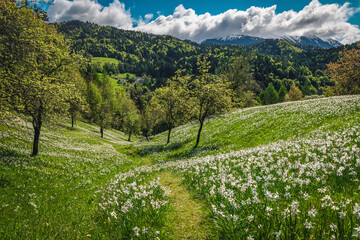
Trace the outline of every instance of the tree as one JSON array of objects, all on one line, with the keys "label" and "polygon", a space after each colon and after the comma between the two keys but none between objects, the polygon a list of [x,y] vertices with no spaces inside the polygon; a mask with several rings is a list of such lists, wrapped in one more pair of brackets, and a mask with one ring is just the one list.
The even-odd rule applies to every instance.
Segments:
[{"label": "tree", "polygon": [[339,95],[354,94],[358,94],[360,86],[360,60],[359,62],[360,56],[360,43],[357,44],[358,48],[354,48],[350,50],[345,50],[339,53],[340,57],[336,62],[328,63],[326,71],[327,75],[335,81],[335,86],[333,87],[335,94]]},{"label": "tree", "polygon": [[191,76],[181,76],[181,71],[178,71],[176,76],[168,80],[166,87],[159,88],[155,91],[155,95],[158,102],[162,108],[164,119],[168,128],[168,132],[167,145],[170,141],[170,137],[172,129],[177,126],[181,123],[185,123],[188,113],[190,107],[187,101],[189,99],[189,95],[188,90],[186,85]]},{"label": "tree", "polygon": [[96,122],[100,127],[101,138],[103,138],[103,135],[104,129],[110,125],[112,121],[114,113],[114,104],[115,106],[114,97],[114,90],[110,79],[109,76],[105,75],[105,76],[101,85],[100,84],[100,89],[101,99],[100,106],[97,117],[96,118]]},{"label": "tree", "polygon": [[313,86],[312,86],[310,81],[307,76],[306,78],[305,76],[305,81],[303,86],[301,88],[303,95],[312,95],[313,92],[312,91]]},{"label": "tree", "polygon": [[131,139],[131,135],[140,133],[140,129],[141,125],[139,110],[136,107],[135,103],[128,96],[121,101],[123,116],[123,121],[122,128],[124,132],[128,134],[128,141],[132,140]]},{"label": "tree", "polygon": [[199,121],[199,126],[196,143],[194,149],[197,147],[200,141],[201,132],[205,121],[208,117],[215,114],[224,112],[228,111],[231,107],[231,95],[232,91],[228,88],[230,83],[225,82],[224,79],[213,76],[210,75],[209,70],[210,66],[210,62],[207,61],[207,57],[204,57],[202,61],[199,58],[197,63],[199,74],[200,74],[191,84],[192,89],[191,94],[192,100],[194,103],[194,111],[196,119]]},{"label": "tree", "polygon": [[87,101],[90,111],[90,118],[92,122],[96,122],[97,120],[98,115],[100,114],[100,110],[102,99],[102,97],[97,86],[92,82],[89,82],[87,86],[87,92],[86,96]]},{"label": "tree", "polygon": [[296,83],[293,83],[289,90],[289,91],[286,95],[284,100],[287,101],[296,101],[303,100],[303,94],[301,90],[294,84]]},{"label": "tree", "polygon": [[32,156],[36,156],[38,152],[41,129],[43,122],[53,118],[57,115],[63,113],[68,109],[68,105],[65,100],[71,89],[77,84],[75,79],[68,77],[72,74],[63,74],[67,72],[77,72],[77,67],[75,62],[72,58],[63,38],[57,33],[53,26],[43,23],[28,7],[18,8],[14,2],[10,0],[2,0],[0,3],[0,33],[0,73],[1,79],[0,88],[1,108],[18,111],[31,117],[34,131],[34,136]]},{"label": "tree", "polygon": [[284,84],[282,84],[279,90],[279,95],[278,93],[279,98],[279,102],[284,102],[284,99],[287,93],[287,89]]},{"label": "tree", "polygon": [[275,89],[272,83],[269,83],[267,87],[264,92],[264,94],[262,99],[262,103],[263,105],[274,104],[278,102],[278,93]]},{"label": "tree", "polygon": [[246,107],[256,105],[254,90],[255,91],[259,90],[259,86],[254,79],[253,75],[251,72],[251,67],[249,57],[240,56],[232,60],[232,62],[222,69],[221,68],[222,76],[225,81],[229,83],[229,88],[234,92],[233,97],[233,102],[239,107]]},{"label": "tree", "polygon": [[72,88],[68,89],[68,93],[65,100],[69,107],[68,110],[68,114],[71,119],[71,125],[73,129],[74,125],[76,119],[85,108],[86,106],[86,100],[85,96],[86,96],[85,88],[86,88],[84,80],[80,75],[79,73],[75,74],[76,73],[70,73],[73,75],[68,77],[76,78],[77,80],[77,84]]},{"label": "tree", "polygon": [[159,103],[156,98],[157,97],[153,97],[148,103],[145,108],[143,112],[141,114],[141,119],[142,131],[148,142],[149,140],[148,136],[152,134],[153,129],[158,122],[163,118],[160,104]]},{"label": "tree", "polygon": [[116,89],[115,87],[114,98],[115,98],[114,101],[113,118],[112,123],[111,121],[111,126],[116,129],[120,130],[122,126],[123,122],[123,106],[122,102],[124,98],[129,98],[128,94],[125,90],[125,89],[121,87],[117,87]]},{"label": "tree", "polygon": [[43,5],[49,5],[51,4],[50,1],[44,0],[11,0],[16,3],[19,8],[26,8],[30,9],[36,14],[38,18],[44,21],[48,21],[49,19],[47,13],[48,12],[41,7]]}]

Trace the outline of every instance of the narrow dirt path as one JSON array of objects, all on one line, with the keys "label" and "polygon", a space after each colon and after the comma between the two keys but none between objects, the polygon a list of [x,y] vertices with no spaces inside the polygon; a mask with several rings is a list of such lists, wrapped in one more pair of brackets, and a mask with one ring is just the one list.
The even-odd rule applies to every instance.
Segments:
[{"label": "narrow dirt path", "polygon": [[170,190],[171,209],[169,211],[167,226],[167,229],[169,233],[167,239],[215,239],[212,233],[210,226],[209,218],[206,212],[205,205],[192,194],[182,183],[181,179],[177,176],[168,171],[166,171],[159,174],[161,184]]}]

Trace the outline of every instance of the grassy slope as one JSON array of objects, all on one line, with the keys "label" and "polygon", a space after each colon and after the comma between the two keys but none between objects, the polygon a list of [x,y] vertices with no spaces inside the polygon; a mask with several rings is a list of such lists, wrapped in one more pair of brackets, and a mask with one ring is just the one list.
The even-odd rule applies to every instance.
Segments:
[{"label": "grassy slope", "polygon": [[200,147],[194,151],[192,149],[194,145],[198,127],[198,122],[192,122],[186,125],[178,127],[172,131],[170,144],[166,145],[167,132],[158,135],[153,138],[150,143],[144,142],[140,142],[135,145],[140,154],[153,158],[155,161],[170,160],[195,156],[211,155],[220,152],[224,152],[263,145],[280,140],[284,140],[294,137],[304,136],[308,133],[321,127],[328,128],[334,130],[340,125],[353,122],[360,116],[360,96],[346,96],[330,98],[319,99],[290,103],[285,103],[273,105],[250,108],[223,115],[217,118],[210,119],[204,126],[200,142]]},{"label": "grassy slope", "polygon": [[128,170],[133,164],[137,164],[136,159],[131,159],[113,148],[115,144],[119,150],[126,138],[121,132],[105,130],[104,140],[100,139],[97,127],[79,122],[73,130],[67,124],[60,126],[54,131],[54,126],[44,127],[41,137],[39,156],[33,158],[29,157],[32,135],[30,125],[26,126],[17,125],[17,129],[8,130],[2,128],[0,146],[0,239],[15,238],[23,239],[28,238],[34,239],[38,238],[42,239],[49,238],[66,238],[71,239],[82,238],[99,230],[100,224],[96,222],[99,199],[96,192],[108,183],[118,172]]},{"label": "grassy slope", "polygon": [[[110,76],[108,76],[110,79],[113,87],[116,88],[122,88],[122,85],[117,82],[119,80],[117,80]],[[99,77],[103,77],[104,75],[101,73],[97,73]]]},{"label": "grassy slope", "polygon": [[[92,59],[93,63],[99,63],[102,65],[106,63],[106,62],[111,63],[118,64],[119,61],[118,60],[114,58],[98,57],[93,57]],[[136,76],[135,74],[129,73],[122,73],[120,74],[114,75],[120,78],[126,79],[126,78],[128,74],[130,78],[135,78]],[[119,85],[117,82],[118,80],[115,79],[111,76],[109,76],[112,82],[113,87],[122,87],[120,83]],[[99,76],[101,76],[104,74],[98,73]]]},{"label": "grassy slope", "polygon": [[[99,139],[98,127],[81,123],[73,130],[66,124],[56,130],[52,127],[45,128],[41,138],[40,156],[33,158],[28,157],[31,147],[31,132],[27,126],[17,130],[6,131],[4,126],[1,130],[0,151],[0,222],[0,238],[65,238],[69,239],[84,238],[89,234],[94,237],[104,238],[106,231],[102,226],[103,222],[99,222],[98,209],[99,197],[98,191],[106,187],[117,173],[127,171],[131,168],[152,162],[212,154],[263,145],[279,140],[305,136],[310,132],[319,128],[333,130],[340,126],[357,121],[360,117],[360,96],[350,96],[315,100],[246,109],[212,119],[205,126],[199,149],[192,151],[198,125],[194,122],[177,128],[172,133],[171,144],[165,146],[166,133],[158,135],[149,143],[142,141],[129,146],[124,135],[116,131],[106,131],[104,140]],[[147,158],[139,157],[138,153]]]},{"label": "grassy slope", "polygon": [[129,75],[129,78],[134,78],[137,76],[135,74],[129,73],[122,73],[115,75],[118,76],[120,78],[126,79],[127,75]]},{"label": "grassy slope", "polygon": [[98,57],[93,57],[92,60],[95,63],[105,64],[106,62],[111,63],[118,64],[119,61],[118,60],[114,58]]}]

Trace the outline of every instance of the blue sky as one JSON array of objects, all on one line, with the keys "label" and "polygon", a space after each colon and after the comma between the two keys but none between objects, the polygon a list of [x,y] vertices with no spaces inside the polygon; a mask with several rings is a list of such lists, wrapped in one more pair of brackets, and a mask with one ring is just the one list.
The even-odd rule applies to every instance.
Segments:
[{"label": "blue sky", "polygon": [[304,36],[315,35],[323,39],[334,39],[344,43],[352,43],[360,40],[360,0],[352,0],[348,1],[340,0],[250,0],[246,1],[216,0],[203,0],[199,1],[191,0],[162,0],[158,1],[138,0],[54,0],[54,4],[50,7],[48,12],[51,22],[69,21],[75,19],[97,23],[101,25],[108,25],[123,29],[134,30],[157,34],[168,34],[179,38],[200,42],[208,38],[215,38],[233,35],[247,35],[268,38],[276,38],[284,36]]},{"label": "blue sky", "polygon": [[[281,12],[293,9],[293,10],[298,11],[302,9],[311,2],[308,0],[249,0],[245,1],[227,0],[176,0],[159,0],[155,1],[141,0],[122,0],[128,10],[130,9],[132,16],[137,18],[144,15],[151,13],[156,17],[158,12],[164,15],[172,14],[178,5],[183,4],[185,8],[193,8],[199,15],[208,12],[212,14],[218,14],[230,9],[246,10],[252,6],[263,7],[269,7],[277,4],[277,11]],[[319,0],[323,4],[329,4],[336,3],[342,5],[347,2],[349,2],[351,7],[360,8],[360,0],[353,0],[347,1],[343,0]],[[349,19],[349,22],[360,26],[360,14],[358,13]],[[98,0],[98,2],[104,6],[108,6],[112,0]]]}]

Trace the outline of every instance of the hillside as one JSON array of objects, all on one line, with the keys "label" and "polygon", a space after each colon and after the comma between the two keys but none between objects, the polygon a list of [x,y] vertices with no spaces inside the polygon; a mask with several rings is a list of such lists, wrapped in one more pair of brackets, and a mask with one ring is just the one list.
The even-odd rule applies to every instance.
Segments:
[{"label": "hillside", "polygon": [[[244,109],[211,119],[206,123],[199,148],[195,151],[191,150],[195,139],[197,124],[191,123],[174,129],[170,144],[165,146],[166,132],[153,137],[149,143],[143,140],[131,143],[125,141],[125,137],[121,132],[106,130],[104,141],[99,138],[98,127],[80,122],[73,130],[67,123],[46,127],[41,138],[41,150],[39,156],[34,158],[28,157],[31,147],[30,125],[21,121],[10,128],[1,126],[0,155],[0,186],[3,193],[0,197],[0,238],[31,238],[46,239],[55,237],[59,239],[96,238],[153,238],[158,236],[164,239],[188,238],[193,239],[242,238],[250,236],[258,238],[270,234],[280,234],[284,240],[290,234],[306,238],[307,234],[314,234],[320,239],[327,239],[330,233],[329,224],[337,225],[336,234],[343,237],[353,235],[355,227],[360,225],[356,205],[360,200],[357,190],[359,186],[358,180],[360,145],[359,138],[360,96],[344,96]],[[301,212],[298,223],[282,223],[274,219],[291,205]],[[328,194],[333,205],[341,207],[328,212],[322,209],[321,203]],[[270,220],[275,223],[268,228],[256,231],[258,225]],[[345,220],[336,223],[336,216],[347,211]],[[306,232],[305,221],[315,226],[310,232]],[[243,203],[257,196],[257,202]],[[324,229],[325,236],[319,237],[320,229]],[[179,194],[169,194],[164,187]],[[309,201],[302,200],[302,194],[309,197]],[[306,217],[310,210],[315,217]],[[290,227],[296,229],[293,233],[289,232]],[[265,198],[273,199],[267,204]],[[247,217],[254,218],[248,223]],[[242,231],[247,226],[250,231]]]},{"label": "hillside", "polygon": [[340,97],[317,99],[297,102],[283,103],[267,106],[248,108],[220,116],[209,120],[204,127],[200,146],[196,151],[192,151],[198,127],[198,122],[193,122],[175,129],[174,133],[172,133],[172,140],[170,144],[166,145],[167,132],[155,136],[150,143],[142,142],[138,144],[139,154],[152,157],[156,160],[165,160],[184,157],[209,155],[221,152],[227,152],[235,150],[263,145],[282,140],[286,141],[303,137],[314,131],[335,130],[342,126],[349,124],[353,125],[359,117],[360,104],[359,106],[360,97],[355,96],[351,97]]},{"label": "hillside", "polygon": [[63,239],[76,239],[92,233],[92,229],[96,229],[96,215],[99,198],[96,193],[100,190],[120,171],[127,170],[134,160],[116,150],[126,143],[124,134],[113,130],[105,132],[105,140],[99,140],[98,127],[80,122],[73,130],[68,123],[63,123],[56,126],[46,126],[41,137],[40,155],[35,158],[29,157],[32,141],[31,123],[21,121],[11,125],[13,127],[1,126],[0,157],[0,187],[2,193],[0,197],[1,208],[0,221],[0,239],[7,239],[12,238],[23,239],[29,238],[48,239],[57,236]]},{"label": "hillside", "polygon": [[299,86],[304,86],[310,82],[316,91],[307,94],[322,94],[322,87],[333,84],[323,73],[327,64],[338,59],[338,54],[344,47],[325,49],[299,45],[281,40],[264,40],[248,46],[223,46],[216,44],[199,44],[189,41],[183,41],[170,36],[149,34],[138,32],[121,30],[116,28],[77,21],[71,21],[55,24],[56,29],[67,38],[73,50],[97,57],[116,59],[116,63],[112,60],[108,62],[113,64],[112,71],[120,74],[125,73],[134,74],[139,77],[147,78],[155,88],[164,84],[168,78],[173,77],[177,69],[185,69],[188,74],[198,74],[196,64],[198,59],[207,54],[211,53],[209,60],[211,64],[210,73],[215,74],[221,74],[221,70],[225,68],[231,61],[240,56],[250,56],[251,64],[251,70],[256,80],[263,90],[272,82],[278,91],[282,83],[289,88],[293,80]]},{"label": "hillside", "polygon": [[189,42],[185,42],[170,36],[155,35],[132,31],[128,31],[106,26],[100,26],[95,24],[78,21],[68,21],[70,22],[59,23],[55,25],[58,31],[64,34],[67,38],[71,40],[71,47],[76,51],[82,51],[95,57],[103,57],[116,58],[121,64],[121,72],[125,72],[136,73],[140,75],[145,74],[158,78],[172,76],[177,69],[174,63],[181,61],[184,67],[192,69],[192,61],[193,57],[201,53],[202,49],[197,44]]}]

